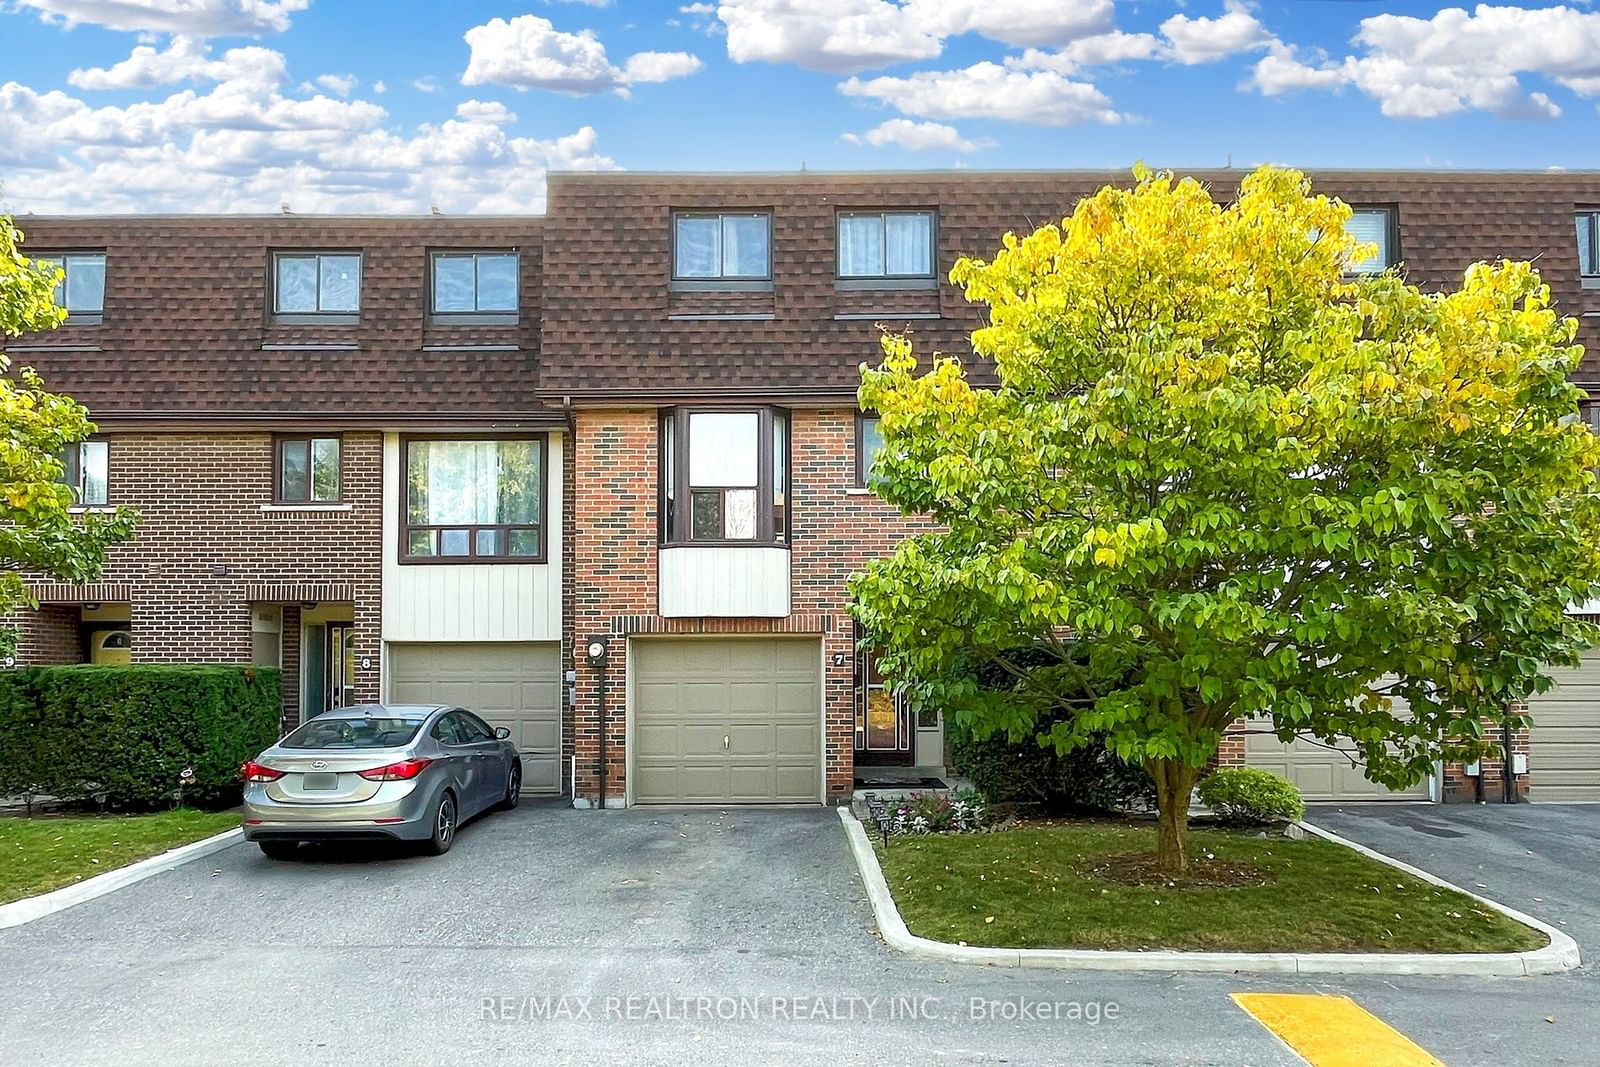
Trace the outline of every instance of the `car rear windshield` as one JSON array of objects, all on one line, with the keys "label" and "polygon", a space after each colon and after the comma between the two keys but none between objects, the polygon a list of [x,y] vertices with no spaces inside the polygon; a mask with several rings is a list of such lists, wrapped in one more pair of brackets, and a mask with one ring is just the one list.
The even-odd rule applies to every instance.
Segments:
[{"label": "car rear windshield", "polygon": [[385,748],[405,745],[413,739],[424,721],[422,717],[383,717],[379,718],[316,718],[303,724],[284,739],[278,747],[315,750]]}]

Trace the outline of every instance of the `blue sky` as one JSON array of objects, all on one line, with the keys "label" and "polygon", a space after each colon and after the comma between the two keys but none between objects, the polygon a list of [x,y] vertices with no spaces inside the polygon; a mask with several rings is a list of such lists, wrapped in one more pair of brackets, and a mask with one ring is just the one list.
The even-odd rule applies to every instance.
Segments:
[{"label": "blue sky", "polygon": [[1069,167],[1126,167],[1136,159],[1180,167],[1277,161],[1306,166],[1600,168],[1600,15],[1581,6],[1495,4],[1456,8],[1375,0],[1195,0],[1128,3],[1108,0],[526,0],[522,4],[359,0],[0,0],[0,206],[21,212],[234,210],[363,211],[539,211],[547,168],[726,170]]}]

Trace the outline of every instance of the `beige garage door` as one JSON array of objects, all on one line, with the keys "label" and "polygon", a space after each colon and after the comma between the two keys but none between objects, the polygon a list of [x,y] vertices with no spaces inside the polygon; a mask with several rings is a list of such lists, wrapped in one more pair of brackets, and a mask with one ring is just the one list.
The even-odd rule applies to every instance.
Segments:
[{"label": "beige garage door", "polygon": [[1562,802],[1600,801],[1600,648],[1586,654],[1579,668],[1552,668],[1551,674],[1557,685],[1551,691],[1531,698],[1529,702],[1533,725],[1530,735],[1530,800]]},{"label": "beige garage door", "polygon": [[1274,772],[1295,784],[1307,801],[1345,801],[1430,800],[1430,787],[1428,778],[1407,790],[1393,791],[1367,780],[1361,766],[1352,766],[1351,757],[1359,758],[1352,742],[1341,747],[1340,751],[1331,750],[1320,743],[1298,738],[1285,746],[1273,734],[1252,734],[1246,738],[1246,762],[1248,766]]},{"label": "beige garage door", "polygon": [[634,638],[629,646],[633,709],[632,791],[635,803],[813,803],[821,801],[820,644],[814,639],[662,639]]},{"label": "beige garage door", "polygon": [[559,793],[560,713],[559,649],[555,643],[510,643],[506,644],[393,644],[389,645],[390,700],[396,703],[453,704],[472,710],[494,727],[507,726],[522,758],[524,794]]}]

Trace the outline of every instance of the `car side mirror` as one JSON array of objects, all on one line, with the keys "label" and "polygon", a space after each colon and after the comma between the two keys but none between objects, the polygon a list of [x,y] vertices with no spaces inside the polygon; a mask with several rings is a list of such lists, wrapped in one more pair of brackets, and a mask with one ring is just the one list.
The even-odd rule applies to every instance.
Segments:
[{"label": "car side mirror", "polygon": [[496,727],[494,732],[496,739],[503,740],[510,738],[510,730],[506,727]]}]

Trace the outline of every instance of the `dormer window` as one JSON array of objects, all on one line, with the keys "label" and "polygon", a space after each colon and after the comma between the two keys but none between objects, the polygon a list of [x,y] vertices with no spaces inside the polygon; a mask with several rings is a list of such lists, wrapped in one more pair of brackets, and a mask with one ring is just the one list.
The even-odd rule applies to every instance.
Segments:
[{"label": "dormer window", "polygon": [[1376,252],[1362,260],[1352,260],[1347,266],[1347,273],[1355,275],[1379,274],[1397,263],[1394,211],[1389,208],[1355,208],[1346,225],[1347,234],[1363,244],[1376,245]]},{"label": "dormer window", "polygon": [[353,324],[358,321],[360,308],[362,256],[354,252],[283,252],[274,254],[272,305],[275,317],[281,323],[334,324]]},{"label": "dormer window", "polygon": [[837,271],[840,284],[846,287],[932,287],[936,285],[935,245],[934,241],[935,217],[932,211],[848,211],[837,215]]},{"label": "dormer window", "polygon": [[771,216],[764,212],[713,212],[683,211],[673,215],[673,285],[683,289],[770,289],[772,281],[771,238]]},{"label": "dormer window", "polygon": [[449,323],[500,323],[513,324],[517,321],[519,308],[519,264],[516,252],[436,252],[431,256],[430,311],[435,319]]},{"label": "dormer window", "polygon": [[68,324],[98,324],[103,316],[106,271],[106,256],[102,253],[63,253],[65,254],[37,256],[37,262],[55,267],[63,272],[64,277],[57,285],[53,295],[54,303],[68,311]]},{"label": "dormer window", "polygon": [[1578,212],[1575,216],[1579,270],[1580,276],[1586,280],[1592,280],[1596,285],[1600,285],[1600,210],[1586,210]]}]

